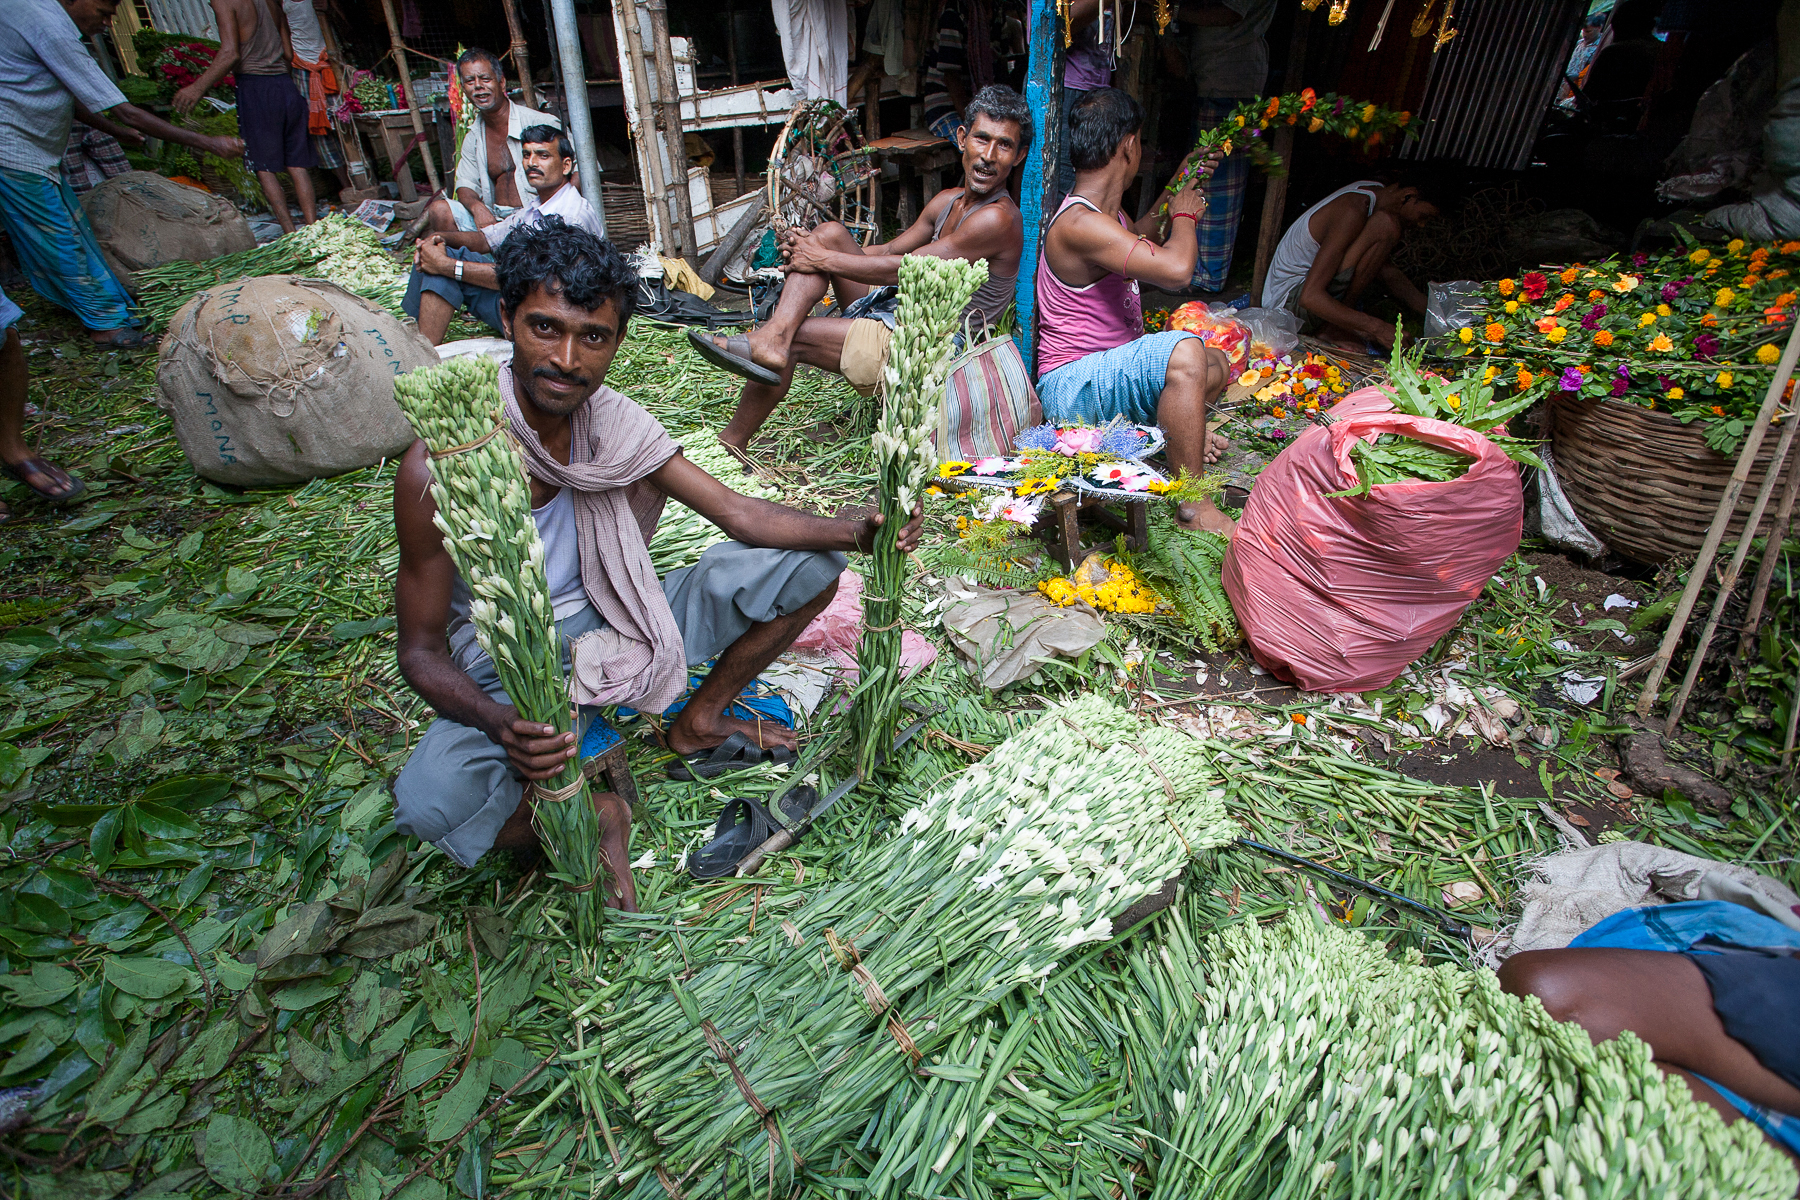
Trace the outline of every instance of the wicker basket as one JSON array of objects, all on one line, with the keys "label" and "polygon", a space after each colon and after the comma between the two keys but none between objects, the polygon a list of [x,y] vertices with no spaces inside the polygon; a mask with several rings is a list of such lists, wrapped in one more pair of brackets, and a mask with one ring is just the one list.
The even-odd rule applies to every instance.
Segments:
[{"label": "wicker basket", "polygon": [[[1584,402],[1559,393],[1551,399],[1552,441],[1559,481],[1580,519],[1615,552],[1651,565],[1699,551],[1735,464],[1705,445],[1699,425],[1686,426],[1669,415],[1616,401]],[[1737,508],[1728,536],[1739,536],[1771,461],[1777,437],[1766,437]]]}]

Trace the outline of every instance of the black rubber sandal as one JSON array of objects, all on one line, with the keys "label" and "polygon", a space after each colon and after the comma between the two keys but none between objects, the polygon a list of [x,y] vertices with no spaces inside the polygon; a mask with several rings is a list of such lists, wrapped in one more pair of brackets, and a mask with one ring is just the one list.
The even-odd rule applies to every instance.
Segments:
[{"label": "black rubber sandal", "polygon": [[49,464],[40,457],[35,455],[16,465],[0,462],[0,472],[24,486],[41,499],[53,505],[70,505],[87,492],[86,484],[77,476],[64,471],[72,485],[71,491],[60,495],[46,490],[33,483],[27,476],[26,467],[36,466],[29,474],[35,476],[49,477]]},{"label": "black rubber sandal", "polygon": [[707,780],[728,772],[755,766],[766,761],[780,765],[795,761],[794,751],[782,746],[766,748],[757,745],[741,732],[735,732],[718,746],[683,756],[667,768],[668,777],[682,781]]},{"label": "black rubber sandal", "polygon": [[741,334],[728,336],[725,347],[718,346],[711,334],[695,328],[688,328],[687,335],[690,345],[700,356],[721,369],[758,383],[774,386],[781,384],[781,376],[753,361],[747,336]]},{"label": "black rubber sandal", "polygon": [[780,827],[765,808],[753,799],[739,797],[728,800],[718,818],[712,839],[698,851],[689,856],[687,868],[692,876],[699,879],[719,878],[732,874],[743,860],[772,836]]}]

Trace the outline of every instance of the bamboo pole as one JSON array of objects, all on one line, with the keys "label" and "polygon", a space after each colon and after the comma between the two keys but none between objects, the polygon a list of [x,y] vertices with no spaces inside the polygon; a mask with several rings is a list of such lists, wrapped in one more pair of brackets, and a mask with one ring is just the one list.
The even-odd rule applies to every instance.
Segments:
[{"label": "bamboo pole", "polygon": [[[382,0],[382,7],[390,35],[391,48],[399,72],[402,90],[415,134],[419,139],[418,148],[427,176],[430,188],[434,193],[442,189],[434,158],[425,135],[424,123],[413,91],[405,46],[401,36],[393,5],[393,0]],[[396,176],[400,171],[409,169],[403,160],[394,165]]]},{"label": "bamboo pole", "polygon": [[643,0],[650,17],[650,33],[658,82],[658,95],[664,144],[667,148],[672,176],[673,222],[676,236],[674,258],[698,258],[694,222],[688,184],[687,156],[683,132],[676,72],[669,32],[666,0]]},{"label": "bamboo pole", "polygon": [[[662,148],[655,143],[653,102],[648,81],[635,0],[614,0],[625,44],[621,49],[629,63],[632,89],[637,97],[637,126],[631,133],[638,140],[649,175],[643,180],[648,208],[652,216],[652,241],[666,250],[674,245],[671,214],[667,204]],[[650,140],[646,142],[645,126],[651,129]]]},{"label": "bamboo pole", "polygon": [[1679,644],[1731,520],[1760,446],[1800,358],[1800,322],[1796,322],[1755,422],[1749,431],[1686,586],[1637,700],[1635,711],[1640,718],[1647,718],[1675,650]]},{"label": "bamboo pole", "polygon": [[1672,704],[1665,726],[1665,737],[1673,734],[1699,676],[1712,640],[1734,589],[1777,481],[1787,460],[1799,423],[1792,419],[1784,422],[1782,435],[1771,466],[1766,474],[1729,564],[1721,580],[1718,593],[1682,684]]},{"label": "bamboo pole", "polygon": [[531,75],[528,47],[517,10],[517,0],[502,0],[502,6],[508,27],[510,40],[509,53],[513,60],[520,79],[521,99],[526,108],[535,110],[539,108]]},{"label": "bamboo pole", "polygon": [[[1749,606],[1738,648],[1738,659],[1747,659],[1755,640],[1776,564],[1780,558],[1789,528],[1796,500],[1800,498],[1800,463],[1789,465],[1787,482],[1777,509],[1751,593]],[[1790,413],[1789,422],[1800,420],[1800,414]]]}]

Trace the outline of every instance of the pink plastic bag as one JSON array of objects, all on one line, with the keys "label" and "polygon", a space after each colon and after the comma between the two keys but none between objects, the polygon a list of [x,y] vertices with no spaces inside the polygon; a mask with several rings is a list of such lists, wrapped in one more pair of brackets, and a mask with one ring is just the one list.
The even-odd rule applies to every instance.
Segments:
[{"label": "pink plastic bag", "polygon": [[[1384,687],[1451,629],[1503,561],[1517,549],[1522,530],[1523,502],[1519,467],[1485,436],[1455,424],[1398,413],[1378,387],[1352,393],[1330,411],[1335,423],[1305,431],[1261,473],[1240,521],[1223,565],[1223,582],[1257,661],[1277,677],[1309,691],[1361,691]],[[1468,454],[1476,459],[1462,478],[1446,482],[1413,482],[1376,485],[1369,496],[1325,497],[1358,484],[1350,456],[1352,443],[1391,431]]]},{"label": "pink plastic bag", "polygon": [[[840,576],[838,589],[831,602],[813,619],[792,644],[792,649],[805,652],[826,653],[842,668],[840,676],[847,688],[853,688],[860,676],[856,663],[856,652],[863,628],[862,579],[856,572],[847,569]],[[902,632],[900,667],[904,678],[935,661],[938,653],[935,645],[913,630]]]}]

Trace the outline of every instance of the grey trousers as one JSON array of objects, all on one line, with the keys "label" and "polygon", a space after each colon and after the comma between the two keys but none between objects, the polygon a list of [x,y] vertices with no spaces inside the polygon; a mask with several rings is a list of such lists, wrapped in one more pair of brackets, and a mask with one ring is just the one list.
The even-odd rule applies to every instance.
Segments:
[{"label": "grey trousers", "polygon": [[[397,830],[433,844],[462,866],[471,867],[488,849],[521,800],[524,780],[515,773],[504,749],[480,730],[439,717],[428,728],[394,783]],[[669,573],[661,585],[682,635],[689,666],[717,657],[751,628],[802,608],[841,575],[847,560],[841,553],[754,548],[730,540],[709,548],[695,565]],[[508,701],[491,659],[470,640],[456,653],[458,664],[492,699]],[[567,671],[570,642],[606,624],[590,604],[557,624]],[[592,714],[584,711],[578,739]]]}]

